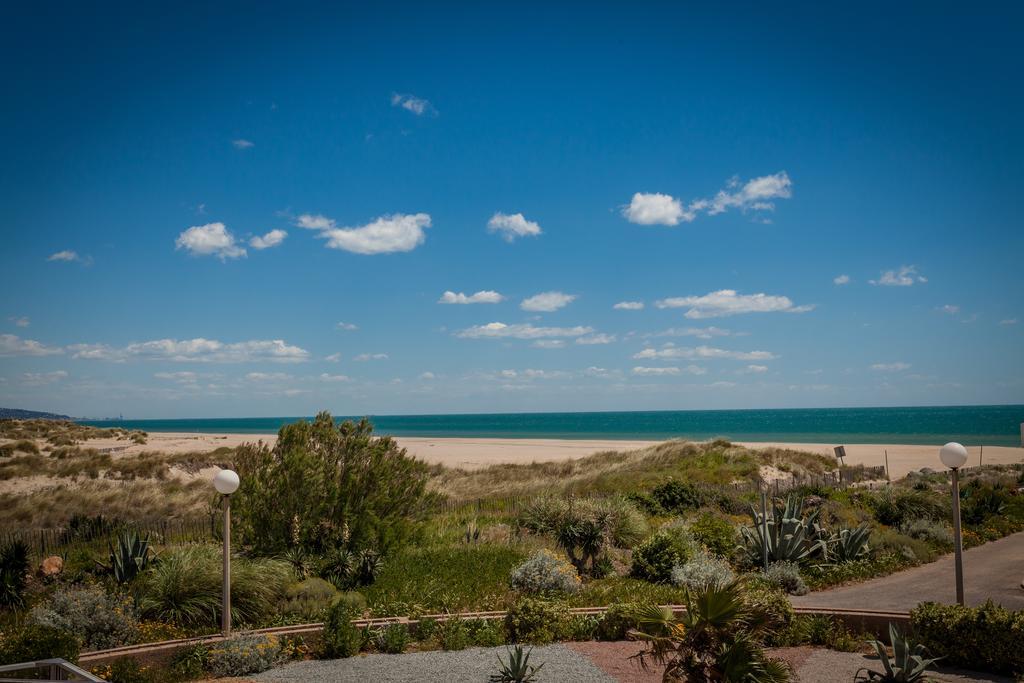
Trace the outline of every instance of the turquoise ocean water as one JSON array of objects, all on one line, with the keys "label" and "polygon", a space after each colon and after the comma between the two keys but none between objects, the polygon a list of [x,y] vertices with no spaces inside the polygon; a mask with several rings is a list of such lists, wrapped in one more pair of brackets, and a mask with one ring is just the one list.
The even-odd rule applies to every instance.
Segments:
[{"label": "turquoise ocean water", "polygon": [[[1020,446],[1024,405],[992,406],[727,410],[685,411],[479,414],[368,416],[380,432],[397,436],[585,439],[659,439],[676,438],[705,439],[722,437],[737,441],[771,441],[813,443],[877,443],[942,444],[953,440],[969,445]],[[161,431],[274,434],[280,427],[303,417],[261,417],[257,418],[219,418],[89,421],[84,423],[99,426],[117,426],[154,432]]]}]

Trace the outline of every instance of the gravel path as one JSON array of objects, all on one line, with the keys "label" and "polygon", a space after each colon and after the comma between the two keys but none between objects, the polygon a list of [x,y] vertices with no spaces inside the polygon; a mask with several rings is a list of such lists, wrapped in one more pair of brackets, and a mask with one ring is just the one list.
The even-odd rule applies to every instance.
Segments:
[{"label": "gravel path", "polygon": [[[460,651],[436,651],[396,655],[372,654],[344,659],[295,662],[252,677],[255,681],[334,683],[364,681],[375,683],[420,683],[424,681],[467,682],[484,683],[498,669],[497,656],[506,654],[505,648],[471,648]],[[533,648],[530,660],[531,665],[545,664],[539,675],[541,681],[565,683],[615,683],[616,679],[609,676],[587,658],[562,645]]]},{"label": "gravel path", "polygon": [[[887,576],[852,585],[791,597],[792,605],[804,607],[871,609],[908,611],[924,601],[955,603],[954,558],[950,553],[934,562]],[[1024,589],[1020,588],[1024,575],[1024,533],[1018,533],[965,551],[963,560],[966,603],[970,605],[979,605],[989,598],[1009,609],[1017,610],[1024,609]]]}]

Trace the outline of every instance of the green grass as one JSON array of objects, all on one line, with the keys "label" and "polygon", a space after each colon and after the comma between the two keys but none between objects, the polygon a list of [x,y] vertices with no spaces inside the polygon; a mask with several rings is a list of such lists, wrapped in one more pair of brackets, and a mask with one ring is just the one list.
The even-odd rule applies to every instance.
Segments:
[{"label": "green grass", "polygon": [[524,561],[530,550],[527,546],[487,544],[464,545],[458,544],[402,549],[387,558],[384,568],[375,581],[365,592],[373,613],[384,615],[473,610],[504,609],[510,602],[511,594],[509,579],[512,568]]}]

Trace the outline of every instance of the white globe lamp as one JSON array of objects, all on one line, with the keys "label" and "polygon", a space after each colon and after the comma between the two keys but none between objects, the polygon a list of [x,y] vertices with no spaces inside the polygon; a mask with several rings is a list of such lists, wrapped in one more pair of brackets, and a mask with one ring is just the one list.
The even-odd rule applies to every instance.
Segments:
[{"label": "white globe lamp", "polygon": [[940,461],[947,467],[951,469],[958,469],[966,463],[968,458],[968,453],[965,447],[959,443],[951,442],[944,445],[940,450]]},{"label": "white globe lamp", "polygon": [[235,492],[241,484],[237,473],[229,469],[222,469],[215,476],[213,482],[215,489],[220,493],[224,495],[229,495]]}]

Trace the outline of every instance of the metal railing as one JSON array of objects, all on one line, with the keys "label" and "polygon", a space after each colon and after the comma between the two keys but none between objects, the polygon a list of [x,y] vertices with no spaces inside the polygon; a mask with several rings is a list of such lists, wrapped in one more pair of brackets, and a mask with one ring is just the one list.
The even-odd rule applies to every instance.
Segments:
[{"label": "metal railing", "polygon": [[61,658],[56,658],[30,662],[10,664],[0,666],[0,683],[23,683],[26,679],[22,677],[3,677],[4,673],[33,672],[45,675],[47,678],[31,678],[35,681],[81,681],[105,683],[102,679],[75,665]]}]

